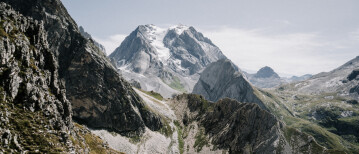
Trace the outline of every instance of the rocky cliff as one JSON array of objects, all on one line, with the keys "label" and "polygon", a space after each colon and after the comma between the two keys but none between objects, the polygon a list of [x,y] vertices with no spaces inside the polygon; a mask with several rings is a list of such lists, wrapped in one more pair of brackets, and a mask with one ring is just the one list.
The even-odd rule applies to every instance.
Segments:
[{"label": "rocky cliff", "polygon": [[265,110],[261,109],[257,104],[249,103],[241,103],[235,100],[226,98],[222,99],[215,103],[209,102],[199,95],[189,94],[184,94],[171,99],[171,105],[178,119],[184,143],[184,147],[194,147],[186,150],[184,153],[211,153],[211,151],[222,150],[226,153],[313,153],[324,153],[326,149],[318,145],[312,137],[295,129],[286,127],[279,122],[275,116]]},{"label": "rocky cliff", "polygon": [[[71,105],[66,96],[65,83],[59,77],[59,64],[54,54],[50,51],[46,32],[43,21],[34,20],[33,18],[23,16],[11,8],[11,6],[1,2],[0,7],[0,97],[0,153],[53,153],[70,152],[85,153],[97,151],[118,153],[103,146],[105,143],[92,134],[85,128],[81,128],[72,122],[72,116]],[[91,142],[99,145],[89,144]]]},{"label": "rocky cliff", "polygon": [[210,64],[201,74],[199,81],[196,84],[194,88],[192,93],[201,95],[205,98],[211,101],[215,102],[222,98],[226,97],[235,99],[241,102],[252,103],[257,103],[261,108],[266,108],[262,100],[261,101],[255,93],[256,89],[249,83],[245,77],[231,61],[227,59],[223,59]]},{"label": "rocky cliff", "polygon": [[204,69],[208,64],[219,59],[225,58],[220,49],[216,46],[207,38],[197,31],[192,27],[181,25],[176,26],[165,29],[152,25],[140,25],[133,31],[109,57],[110,57],[123,76],[128,80],[134,79],[141,84],[141,88],[148,91],[152,90],[160,93],[166,97],[171,97],[173,94],[192,91],[194,85],[199,77],[198,73]]},{"label": "rocky cliff", "polygon": [[3,0],[13,6],[15,10],[36,20],[42,20],[46,32],[49,45],[49,49],[53,54],[59,65],[59,80],[65,81],[66,95],[72,105],[73,117],[79,123],[84,124],[92,128],[113,130],[125,135],[141,135],[146,127],[156,130],[161,127],[161,121],[156,115],[144,109],[143,103],[131,87],[117,72],[102,52],[90,41],[82,36],[79,31],[78,27],[59,0],[46,1],[40,0],[31,1],[25,0]]}]

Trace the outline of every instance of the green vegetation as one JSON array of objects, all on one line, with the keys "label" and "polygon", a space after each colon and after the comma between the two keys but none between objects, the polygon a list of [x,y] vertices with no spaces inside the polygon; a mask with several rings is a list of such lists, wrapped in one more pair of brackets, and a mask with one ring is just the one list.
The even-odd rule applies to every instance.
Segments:
[{"label": "green vegetation", "polygon": [[[103,145],[103,140],[97,136],[94,135],[89,132],[91,131],[86,130],[83,126],[76,123],[74,123],[74,132],[77,132],[70,136],[70,140],[72,141],[74,146],[83,150],[86,148],[89,148],[89,153],[92,154],[115,153],[120,153],[118,152],[113,150],[105,147]],[[80,142],[83,140],[85,142]]]},{"label": "green vegetation", "polygon": [[168,120],[163,119],[162,122],[163,126],[162,127],[159,131],[159,132],[167,137],[170,137],[173,133],[172,127],[171,127],[167,121]]},{"label": "green vegetation", "polygon": [[[290,127],[285,127],[284,130],[284,134],[285,138],[289,144],[293,145],[293,144],[297,144],[296,142],[292,143],[292,141],[299,141],[296,139],[300,138],[304,141],[308,141],[309,139],[309,135],[305,134],[303,134],[298,131],[294,128]],[[316,142],[310,142],[309,145],[304,146],[300,147],[299,151],[300,151],[303,153],[320,153],[324,151],[324,149],[321,145],[320,147]],[[308,151],[309,150],[311,151]]]},{"label": "green vegetation", "polygon": [[2,26],[2,24],[0,24],[0,36],[5,37],[9,37],[8,34],[7,34]]},{"label": "green vegetation", "polygon": [[196,148],[196,152],[200,152],[204,146],[209,146],[209,142],[205,134],[204,135],[204,131],[203,128],[200,128],[195,137],[196,139],[193,147]]},{"label": "green vegetation", "polygon": [[137,89],[147,94],[148,95],[149,95],[157,99],[162,101],[164,99],[162,95],[156,92],[152,91],[146,91],[141,89]]},{"label": "green vegetation", "polygon": [[181,83],[178,77],[174,76],[173,79],[173,81],[169,84],[168,85],[172,88],[181,92],[186,92],[186,90],[185,90],[183,85]]},{"label": "green vegetation", "polygon": [[129,137],[129,141],[134,144],[136,144],[140,142],[141,141],[141,137],[137,135],[135,136]]},{"label": "green vegetation", "polygon": [[178,121],[174,121],[174,123],[177,128],[178,138],[179,146],[180,154],[183,154],[184,152],[184,145],[183,134],[183,130],[179,122]]},{"label": "green vegetation", "polygon": [[106,153],[106,149],[102,147],[103,142],[99,137],[95,136],[94,136],[91,134],[85,134],[84,137],[86,144],[89,146],[90,150],[90,154],[99,154]]},{"label": "green vegetation", "polygon": [[[38,111],[39,112],[32,112],[28,110],[24,110],[22,104],[13,104],[8,102],[9,98],[6,98],[5,101],[1,101],[0,106],[2,111],[6,110],[12,114],[8,117],[10,122],[4,126],[0,126],[3,128],[8,128],[11,132],[12,135],[17,135],[17,140],[20,145],[26,150],[30,152],[35,152],[37,151],[41,153],[58,153],[62,152],[66,150],[64,143],[61,142],[60,134],[54,133],[48,133],[48,129],[50,131],[57,132],[48,127],[49,125],[47,117],[44,116],[42,112]],[[16,146],[14,142],[10,142],[10,147],[16,150]],[[0,93],[4,93],[2,90]]]}]

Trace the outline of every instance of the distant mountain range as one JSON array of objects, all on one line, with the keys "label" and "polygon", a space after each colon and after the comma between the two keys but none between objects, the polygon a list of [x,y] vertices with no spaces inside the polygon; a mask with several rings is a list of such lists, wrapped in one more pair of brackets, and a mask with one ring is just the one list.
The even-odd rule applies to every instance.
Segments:
[{"label": "distant mountain range", "polygon": [[191,92],[199,77],[199,73],[209,64],[225,57],[222,53],[220,49],[201,33],[195,30],[195,28],[182,25],[173,26],[167,29],[163,29],[154,25],[140,25],[133,31],[109,57],[115,66],[128,81],[133,80],[139,82],[142,89],[150,91],[152,90],[160,93],[166,97],[170,97],[174,94],[185,92]]},{"label": "distant mountain range", "polygon": [[[222,54],[221,50],[208,39],[191,27],[180,25],[164,29],[151,25],[141,25],[126,38],[119,48],[108,58],[87,32],[78,27],[65,8],[60,0],[1,0],[0,6],[0,153],[169,153],[173,154],[194,153],[212,154],[221,153],[235,154],[240,153],[306,154],[357,153],[359,148],[359,56],[332,71],[311,76],[296,77],[290,80],[304,80],[277,85],[273,88],[264,89],[256,87],[250,82],[250,78],[262,85],[275,82],[270,80],[283,80],[271,67],[264,67],[255,74],[245,74]],[[169,98],[173,93],[178,95]]]},{"label": "distant mountain range", "polygon": [[302,76],[296,77],[298,76],[293,76],[289,78],[285,77],[280,77],[271,67],[267,66],[264,67],[257,71],[257,73],[253,74],[248,73],[243,71],[243,72],[247,77],[250,82],[255,86],[259,88],[273,88],[279,86],[279,85],[288,83],[302,81],[310,78],[313,75],[307,74]]}]

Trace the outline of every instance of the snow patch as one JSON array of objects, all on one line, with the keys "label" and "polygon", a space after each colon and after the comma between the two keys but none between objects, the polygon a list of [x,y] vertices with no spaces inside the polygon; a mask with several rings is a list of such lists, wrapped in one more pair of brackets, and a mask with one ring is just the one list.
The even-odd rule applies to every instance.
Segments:
[{"label": "snow patch", "polygon": [[168,30],[152,25],[147,25],[148,28],[147,29],[148,39],[151,45],[155,48],[157,52],[156,54],[161,61],[165,64],[166,64],[166,62],[170,57],[170,52],[169,48],[165,47],[163,40]]},{"label": "snow patch", "polygon": [[189,27],[184,25],[178,24],[180,25],[173,26],[168,29],[172,30],[176,30],[174,31],[179,35],[181,35],[184,31],[189,29]]}]

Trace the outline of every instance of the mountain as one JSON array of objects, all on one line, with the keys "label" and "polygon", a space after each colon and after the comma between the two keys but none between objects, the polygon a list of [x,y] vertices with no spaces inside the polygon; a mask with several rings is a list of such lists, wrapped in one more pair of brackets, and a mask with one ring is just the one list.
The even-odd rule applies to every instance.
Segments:
[{"label": "mountain", "polygon": [[[1,20],[0,27],[0,128],[0,153],[82,153],[98,151],[103,152],[119,153],[108,148],[106,143],[99,139],[86,128],[80,126],[72,121],[73,114],[71,104],[66,95],[66,91],[64,83],[59,76],[60,69],[58,60],[50,48],[50,43],[47,38],[48,36],[43,21],[36,20],[30,17],[23,16],[16,11],[8,4],[0,2],[0,16]],[[13,4],[18,2],[20,1],[11,1]]]},{"label": "mountain", "polygon": [[[296,88],[301,82],[284,85],[276,89],[263,90],[254,88],[236,66],[228,60],[220,60],[209,65],[201,74],[201,76],[192,93],[203,95],[207,99],[214,101],[226,98],[234,99],[244,103],[253,103],[258,105],[263,109],[268,111],[274,115],[283,122],[287,126],[283,129],[285,133],[292,128],[302,130],[303,132],[313,136],[315,140],[317,140],[321,146],[327,147],[332,152],[350,152],[357,151],[358,147],[356,145],[358,133],[358,102],[349,97],[344,97],[333,92],[317,95],[306,95],[291,88]],[[349,81],[349,79],[356,80],[356,68],[345,64],[345,67],[354,69],[354,72],[342,76]],[[356,65],[352,60],[350,63]],[[358,84],[353,84],[352,87]],[[349,127],[352,129],[347,129]]]},{"label": "mountain", "polygon": [[253,74],[245,73],[249,81],[255,86],[259,88],[272,88],[277,86],[283,83],[286,83],[286,81],[280,77],[279,76],[273,69],[267,66],[264,67],[257,71],[257,73]]},{"label": "mountain", "polygon": [[[60,0],[45,1],[41,0],[2,0],[0,4],[0,140],[0,153],[165,153],[338,153],[359,151],[356,145],[357,135],[357,103],[355,99],[347,100],[355,95],[342,96],[329,93],[310,99],[303,95],[293,95],[287,86],[274,90],[280,98],[270,92],[256,89],[249,84],[238,68],[231,63],[223,62],[223,68],[218,68],[229,77],[211,72],[214,76],[235,81],[240,91],[244,87],[249,93],[244,93],[243,101],[250,101],[255,103],[245,103],[226,98],[213,102],[208,101],[198,94],[183,94],[170,99],[164,98],[156,92],[133,88],[117,71],[99,48],[90,40],[82,36],[76,23],[67,12]],[[357,85],[357,63],[353,61],[345,66],[349,73],[341,83],[350,83],[349,93]],[[189,71],[197,68],[188,68],[188,77],[198,73]],[[183,46],[172,50],[180,52],[184,52]],[[263,100],[263,104],[254,102],[255,98]],[[219,80],[216,78],[206,78],[202,72],[203,79]],[[196,62],[193,66],[206,67]],[[185,29],[181,35],[189,35]],[[302,102],[292,102],[291,98]],[[285,108],[291,103],[295,105]],[[259,105],[265,105],[266,109]]]},{"label": "mountain", "polygon": [[85,31],[83,27],[81,26],[80,25],[79,30],[80,32],[83,37],[92,41],[93,41],[94,45],[98,47],[104,54],[106,54],[106,50],[104,46],[93,39],[91,35]]},{"label": "mountain", "polygon": [[[304,123],[297,120],[292,120],[295,127],[304,130],[308,130],[307,132],[312,135],[323,139],[319,140],[321,145],[334,149],[345,149],[349,151],[358,151],[359,147],[357,145],[359,142],[359,128],[358,124],[359,120],[358,92],[359,82],[358,72],[359,64],[359,57],[356,57],[343,65],[329,72],[325,72],[317,74],[306,80],[282,85],[271,92],[283,99],[283,104],[290,107],[290,109],[295,116],[313,123],[308,126],[308,122]],[[318,129],[313,129],[314,126]]]},{"label": "mountain", "polygon": [[358,56],[341,66],[329,72],[324,72],[313,76],[309,79],[305,81],[301,82],[297,84],[295,90],[301,93],[310,94],[331,93],[331,92],[335,93],[339,93],[341,95],[345,96],[349,96],[354,99],[358,99],[358,93],[354,90],[357,85],[359,84],[359,79],[358,81],[356,77],[357,75],[357,70],[359,67],[359,56]]},{"label": "mountain", "polygon": [[314,75],[308,74],[304,74],[306,75],[298,76],[292,76],[292,77],[287,79],[287,82],[294,82],[303,81],[308,79],[312,77]]},{"label": "mountain", "polygon": [[152,90],[160,93],[166,97],[170,97],[174,94],[192,90],[195,83],[199,77],[198,73],[202,71],[207,65],[219,59],[225,58],[220,49],[216,46],[207,38],[197,31],[192,27],[181,25],[171,27],[167,29],[163,29],[153,25],[140,25],[133,31],[109,57],[124,77],[128,80],[134,79],[135,81],[139,82],[142,88],[148,91]]},{"label": "mountain", "polygon": [[271,68],[267,66],[266,66],[262,68],[253,76],[256,78],[280,78],[278,74],[274,72],[275,71]]},{"label": "mountain", "polygon": [[201,95],[205,98],[211,101],[215,102],[222,98],[226,97],[235,99],[241,102],[254,103],[258,104],[261,108],[266,108],[262,101],[255,95],[255,88],[247,81],[245,77],[231,61],[227,59],[221,59],[216,62],[212,63],[202,72],[199,80],[196,84],[194,88],[192,93]]}]

